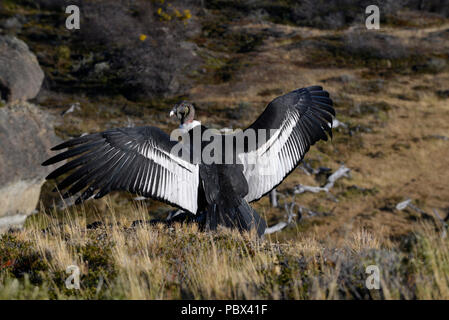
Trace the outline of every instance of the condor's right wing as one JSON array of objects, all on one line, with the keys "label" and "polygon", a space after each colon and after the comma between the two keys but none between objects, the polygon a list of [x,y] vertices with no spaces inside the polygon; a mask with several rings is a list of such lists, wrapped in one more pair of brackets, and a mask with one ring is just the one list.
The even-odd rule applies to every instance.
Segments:
[{"label": "condor's right wing", "polygon": [[50,165],[77,156],[48,175],[46,179],[54,179],[72,170],[72,173],[56,186],[60,190],[69,189],[62,195],[66,198],[81,192],[75,203],[79,203],[91,197],[99,198],[114,190],[124,190],[161,201],[195,214],[197,210],[199,175],[198,165],[193,164],[171,153],[172,148],[178,142],[170,140],[170,136],[156,127],[147,126],[143,127],[111,129],[104,132],[91,134],[69,140],[53,148],[53,150],[69,149],[45,161],[42,165]]}]

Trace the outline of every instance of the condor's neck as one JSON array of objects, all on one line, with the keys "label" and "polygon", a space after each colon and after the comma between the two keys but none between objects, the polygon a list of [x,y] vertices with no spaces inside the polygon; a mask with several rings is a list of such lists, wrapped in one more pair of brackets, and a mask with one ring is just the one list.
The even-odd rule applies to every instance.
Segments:
[{"label": "condor's neck", "polygon": [[199,125],[201,125],[201,123],[199,121],[195,120],[192,121],[187,123],[184,123],[180,125],[180,129],[183,129],[188,131]]}]

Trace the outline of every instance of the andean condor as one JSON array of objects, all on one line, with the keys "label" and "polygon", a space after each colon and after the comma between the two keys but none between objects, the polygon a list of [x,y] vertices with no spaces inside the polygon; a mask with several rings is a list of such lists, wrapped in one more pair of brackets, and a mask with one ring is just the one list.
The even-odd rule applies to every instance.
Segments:
[{"label": "andean condor", "polygon": [[[80,193],[75,203],[80,203],[89,198],[100,198],[114,190],[124,190],[173,205],[191,214],[204,217],[202,226],[212,231],[219,225],[246,230],[256,229],[259,236],[264,233],[267,224],[248,203],[259,199],[277,186],[295,169],[311,146],[320,139],[327,140],[327,135],[332,136],[332,121],[335,114],[329,94],[318,85],[295,90],[271,101],[257,120],[246,129],[225,134],[218,131],[211,131],[194,119],[195,110],[192,104],[185,102],[175,105],[170,115],[175,115],[181,122],[180,129],[184,134],[180,142],[154,126],[118,128],[74,138],[56,146],[52,150],[69,149],[43,162],[44,167],[77,156],[48,175],[46,179],[54,179],[72,170],[75,170],[56,186],[60,190],[66,190],[62,197],[67,197]],[[197,132],[201,138],[199,144],[194,142]],[[209,156],[207,161],[203,158],[205,154]]]}]

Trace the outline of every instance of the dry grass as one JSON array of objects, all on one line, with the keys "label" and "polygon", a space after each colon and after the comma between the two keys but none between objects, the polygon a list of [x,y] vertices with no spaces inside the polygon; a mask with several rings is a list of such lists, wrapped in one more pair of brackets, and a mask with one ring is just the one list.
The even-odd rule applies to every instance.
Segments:
[{"label": "dry grass", "polygon": [[[448,240],[438,238],[431,226],[425,225],[405,243],[401,250],[393,248],[381,232],[375,233],[360,229],[349,232],[343,244],[339,247],[331,242],[318,241],[316,236],[297,236],[298,240],[278,242],[271,237],[261,240],[249,234],[243,234],[223,229],[216,233],[200,232],[195,224],[177,224],[173,226],[142,224],[132,227],[132,219],[125,216],[117,217],[113,208],[108,208],[96,229],[88,226],[83,212],[67,210],[62,218],[56,217],[56,213],[40,214],[30,221],[25,229],[4,235],[0,241],[1,270],[0,275],[0,298],[67,299],[174,299],[186,298],[195,299],[340,299],[357,298],[388,299],[409,298],[430,299],[449,299],[449,251]],[[373,264],[378,265],[381,272],[381,290],[368,290],[365,286],[365,267]],[[81,290],[65,289],[66,269],[70,265],[79,266],[81,273]],[[147,209],[143,204],[135,207],[131,216],[147,221]]]}]

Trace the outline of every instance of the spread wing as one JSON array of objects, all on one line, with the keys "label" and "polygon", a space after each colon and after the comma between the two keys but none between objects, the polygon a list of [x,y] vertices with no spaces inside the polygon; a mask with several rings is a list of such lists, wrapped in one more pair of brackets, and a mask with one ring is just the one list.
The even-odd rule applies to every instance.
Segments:
[{"label": "spread wing", "polygon": [[170,136],[158,128],[149,126],[143,127],[112,129],[104,132],[91,134],[69,140],[53,148],[53,150],[69,149],[45,161],[42,165],[50,165],[66,159],[78,156],[60,167],[48,175],[46,179],[54,179],[72,170],[72,173],[56,186],[60,190],[66,190],[62,197],[68,197],[81,192],[75,203],[79,203],[91,197],[99,198],[114,190],[123,190],[159,200],[195,214],[197,210],[197,203],[199,179],[198,166],[191,163],[171,153],[172,148],[178,142],[170,140]]},{"label": "spread wing", "polygon": [[301,161],[311,145],[320,140],[328,140],[327,134],[332,137],[332,120],[335,114],[329,94],[318,85],[306,88],[298,89],[277,98],[270,102],[264,111],[255,122],[244,131],[253,130],[257,132],[266,132],[266,139],[260,140],[259,136],[256,144],[246,146],[246,150],[237,155],[244,166],[244,174],[248,183],[249,191],[245,198],[248,202],[257,200],[269,192],[285,179]]}]

